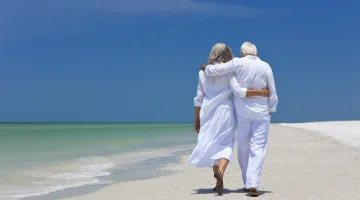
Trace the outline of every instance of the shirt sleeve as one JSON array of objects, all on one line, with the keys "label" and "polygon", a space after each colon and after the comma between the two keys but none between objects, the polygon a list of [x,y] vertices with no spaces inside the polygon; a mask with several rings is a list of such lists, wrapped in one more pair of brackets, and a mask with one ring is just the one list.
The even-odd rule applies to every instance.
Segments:
[{"label": "shirt sleeve", "polygon": [[246,97],[247,89],[248,88],[244,88],[240,87],[240,85],[237,80],[234,73],[232,73],[227,75],[229,82],[229,84],[231,88],[235,95],[236,96],[243,97],[241,98]]},{"label": "shirt sleeve", "polygon": [[278,98],[276,90],[274,78],[273,73],[270,67],[270,70],[268,72],[268,83],[267,83],[269,91],[270,96],[269,97],[269,112],[271,112],[272,113],[277,111]]},{"label": "shirt sleeve", "polygon": [[236,65],[234,61],[234,59],[232,59],[232,60],[226,63],[216,64],[208,65],[205,70],[205,75],[208,76],[218,76],[228,74],[236,71]]},{"label": "shirt sleeve", "polygon": [[202,85],[201,84],[200,77],[199,75],[198,84],[197,91],[196,95],[194,99],[194,106],[197,107],[201,107],[203,100],[203,99],[205,95]]}]

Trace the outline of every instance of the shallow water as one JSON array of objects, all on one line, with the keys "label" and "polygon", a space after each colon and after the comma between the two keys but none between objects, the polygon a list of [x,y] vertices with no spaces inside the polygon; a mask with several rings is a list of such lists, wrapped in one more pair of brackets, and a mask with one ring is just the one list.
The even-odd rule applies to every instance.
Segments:
[{"label": "shallow water", "polygon": [[[68,188],[99,184],[106,184],[124,178],[128,179],[140,174],[125,171],[129,166],[133,166],[145,160],[169,156],[174,150],[179,150],[187,145],[195,143],[196,137],[190,124],[159,124],[91,123],[47,124],[16,123],[12,124],[0,124],[0,199],[18,199],[31,196],[46,194]],[[111,177],[114,171],[117,177]]]}]

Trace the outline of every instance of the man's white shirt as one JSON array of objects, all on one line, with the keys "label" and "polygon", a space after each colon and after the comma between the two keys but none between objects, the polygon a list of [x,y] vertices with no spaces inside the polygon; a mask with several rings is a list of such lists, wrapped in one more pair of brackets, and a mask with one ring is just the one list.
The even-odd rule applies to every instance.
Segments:
[{"label": "man's white shirt", "polygon": [[222,64],[208,65],[205,70],[205,74],[208,76],[218,76],[227,74],[235,72],[237,81],[240,83],[240,87],[244,88],[260,90],[264,88],[269,88],[270,97],[264,97],[258,96],[248,97],[244,98],[239,96],[235,96],[234,101],[235,107],[237,112],[237,117],[240,117],[252,119],[263,119],[269,116],[269,112],[276,112],[276,108],[278,103],[278,99],[276,91],[275,83],[272,70],[269,64],[261,60],[256,56],[249,56],[239,58],[234,58],[230,61]]}]

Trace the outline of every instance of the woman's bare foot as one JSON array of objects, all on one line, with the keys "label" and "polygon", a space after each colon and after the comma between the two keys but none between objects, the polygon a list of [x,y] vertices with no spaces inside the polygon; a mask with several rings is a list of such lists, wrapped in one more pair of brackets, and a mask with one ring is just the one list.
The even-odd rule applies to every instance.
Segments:
[{"label": "woman's bare foot", "polygon": [[216,184],[214,188],[213,189],[214,192],[216,192],[216,188],[219,184],[219,181],[217,180],[217,176],[215,172],[214,173],[214,177],[216,180]]},{"label": "woman's bare foot", "polygon": [[215,189],[218,194],[218,195],[222,195],[223,193],[223,187],[224,189],[223,180],[223,176],[222,172],[218,171],[214,176],[216,177],[217,181],[217,187],[216,185]]}]

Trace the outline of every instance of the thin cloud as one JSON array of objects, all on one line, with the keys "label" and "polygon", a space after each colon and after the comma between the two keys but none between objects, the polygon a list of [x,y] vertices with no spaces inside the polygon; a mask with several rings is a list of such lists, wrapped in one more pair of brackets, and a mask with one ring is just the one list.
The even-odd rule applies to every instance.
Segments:
[{"label": "thin cloud", "polygon": [[47,15],[56,15],[70,13],[76,13],[80,14],[85,12],[108,12],[140,14],[145,13],[158,13],[177,14],[181,13],[199,15],[210,15],[217,14],[242,17],[247,16],[252,16],[261,13],[259,10],[253,9],[245,5],[240,5],[218,4],[211,2],[201,2],[189,0],[51,0],[53,1],[45,0],[33,0],[29,1],[23,0],[14,0],[10,1],[4,1],[0,2],[0,17],[23,17],[27,15],[40,16],[44,17]]},{"label": "thin cloud", "polygon": [[[154,15],[174,16],[179,17],[183,16],[204,17],[217,17],[254,18],[267,12],[251,8],[245,5],[240,5],[218,4],[210,2],[201,2],[189,0],[50,0],[12,0],[10,1],[0,1],[0,40],[5,40],[8,38],[13,38],[16,34],[20,36],[46,34],[46,30],[55,29],[59,26],[67,26],[84,20],[89,16],[101,16],[102,13],[108,13],[138,15]],[[116,20],[121,20],[124,18],[120,18]],[[79,28],[75,27],[74,30]]]},{"label": "thin cloud", "polygon": [[237,5],[219,4],[208,2],[200,2],[188,0],[119,0],[105,0],[107,1],[99,0],[94,0],[88,5],[93,9],[110,12],[133,13],[159,13],[176,14],[183,13],[187,14],[216,15],[224,15],[238,17],[247,17],[256,16],[260,12],[245,5]]}]

